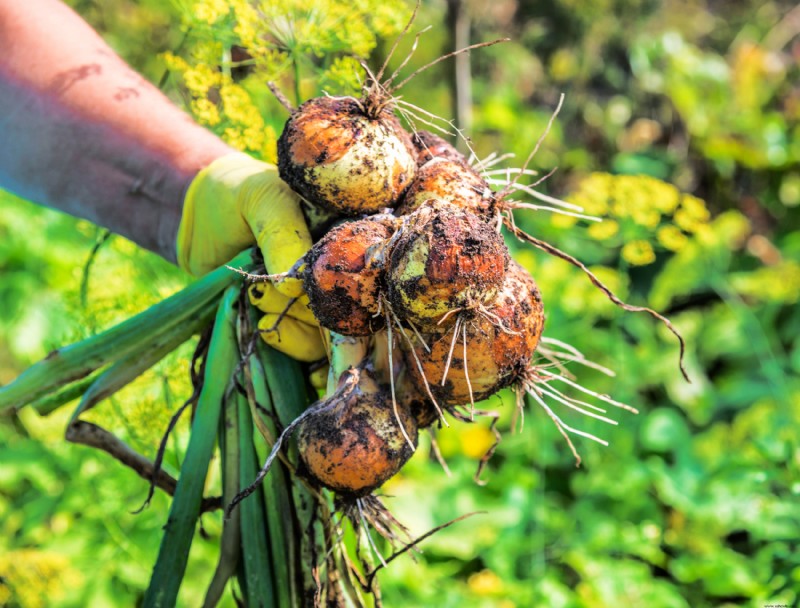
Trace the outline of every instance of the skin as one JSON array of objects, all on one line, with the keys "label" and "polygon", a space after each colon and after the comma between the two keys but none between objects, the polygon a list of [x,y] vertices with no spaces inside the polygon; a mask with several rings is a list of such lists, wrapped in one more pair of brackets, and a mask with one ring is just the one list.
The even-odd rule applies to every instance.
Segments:
[{"label": "skin", "polygon": [[197,172],[219,157],[235,152],[226,143],[195,123],[152,85],[127,66],[77,14],[57,0],[0,0],[0,39],[3,49],[0,60],[0,186],[26,199],[82,217],[122,235],[174,262],[175,239],[186,189]]}]

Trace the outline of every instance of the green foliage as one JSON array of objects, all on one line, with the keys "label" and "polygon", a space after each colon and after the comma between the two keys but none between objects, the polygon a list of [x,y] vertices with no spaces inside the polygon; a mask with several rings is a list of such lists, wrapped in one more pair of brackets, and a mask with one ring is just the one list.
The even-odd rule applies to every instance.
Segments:
[{"label": "green foliage", "polygon": [[[483,405],[499,412],[504,438],[478,486],[471,481],[478,460],[493,441],[486,419],[437,431],[438,444],[453,473],[449,477],[432,461],[427,436],[413,460],[385,487],[387,505],[416,535],[470,511],[484,511],[425,540],[418,562],[403,556],[379,575],[386,605],[503,607],[520,606],[589,607],[646,605],[654,608],[794,604],[799,601],[800,457],[795,429],[800,425],[800,231],[796,210],[800,202],[798,67],[786,35],[790,2],[706,3],[677,0],[580,2],[561,0],[551,3],[506,3],[472,11],[474,38],[484,41],[509,32],[516,41],[472,53],[474,108],[472,143],[479,156],[510,150],[523,159],[539,140],[561,91],[567,92],[565,106],[533,162],[540,170],[560,169],[540,187],[604,218],[599,224],[527,211],[517,212],[518,225],[582,259],[620,298],[666,312],[686,338],[690,385],[679,377],[675,338],[649,316],[620,311],[570,265],[511,242],[515,255],[537,277],[547,308],[546,335],[573,344],[590,359],[617,371],[612,379],[592,369],[571,368],[581,385],[638,407],[640,413],[610,412],[618,427],[561,411],[566,422],[609,441],[608,448],[575,438],[584,463],[578,469],[563,439],[542,411],[529,404],[521,431],[510,433],[514,396],[495,397]],[[233,145],[269,159],[286,114],[265,85],[273,79],[294,104],[320,92],[354,93],[363,77],[356,59],[377,63],[411,11],[382,3],[198,1],[84,2],[72,2],[137,69],[156,82],[169,69],[167,92]],[[133,605],[143,597],[170,503],[161,493],[141,515],[130,514],[143,500],[147,484],[112,460],[62,440],[67,407],[44,419],[30,412],[0,422],[0,602],[12,606]],[[187,280],[179,271],[115,236],[100,249],[90,275],[88,308],[81,308],[81,269],[100,233],[92,226],[0,194],[0,383],[6,383],[54,347],[91,335],[178,290]],[[93,415],[140,451],[151,457],[172,410],[188,395],[188,350],[158,368]],[[197,537],[193,548],[180,605],[198,605],[215,564],[221,521],[219,514],[201,517],[209,539]],[[403,90],[403,98],[442,116],[452,115],[447,62],[420,75]],[[425,4],[412,33],[431,23],[407,72],[439,56],[448,38],[441,6]],[[167,470],[175,474],[184,455],[188,428],[180,427],[166,458]],[[409,49],[410,40],[401,43],[394,67]]]}]

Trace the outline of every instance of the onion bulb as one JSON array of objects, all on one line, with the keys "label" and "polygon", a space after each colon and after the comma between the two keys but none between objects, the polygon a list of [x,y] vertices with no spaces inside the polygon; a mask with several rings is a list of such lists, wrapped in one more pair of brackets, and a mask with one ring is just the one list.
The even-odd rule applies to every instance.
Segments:
[{"label": "onion bulb", "polygon": [[317,97],[304,103],[291,114],[278,141],[278,164],[280,175],[297,193],[314,203],[344,215],[356,215],[377,212],[384,208],[393,207],[413,178],[416,167],[416,154],[408,134],[402,127],[388,106],[380,108],[374,116],[368,113],[362,101],[348,97]]},{"label": "onion bulb", "polygon": [[413,453],[405,434],[416,444],[418,426],[408,408],[398,403],[396,413],[390,397],[367,370],[361,370],[357,386],[350,391],[339,391],[318,406],[316,411],[305,417],[298,426],[298,447],[301,458],[310,476],[321,485],[347,497],[366,496],[399,471]]},{"label": "onion bulb", "polygon": [[495,218],[494,208],[495,204],[494,193],[486,181],[467,165],[461,162],[447,158],[434,157],[419,168],[400,205],[396,211],[396,215],[405,215],[419,208],[425,201],[433,199],[450,203],[487,219]]},{"label": "onion bulb", "polygon": [[394,230],[391,224],[385,217],[381,219],[370,218],[344,223],[334,228],[313,246],[306,258],[304,277],[304,288],[309,297],[311,309],[321,326],[347,336],[364,336],[372,334],[384,325],[384,316],[379,314],[379,300],[383,278],[382,248]]},{"label": "onion bulb", "polygon": [[[534,280],[524,268],[512,261],[508,268],[502,288],[485,312],[478,311],[468,317],[464,317],[447,333],[429,337],[428,350],[417,342],[413,355],[406,349],[406,368],[420,391],[424,389],[426,381],[440,405],[452,407],[487,398],[502,388],[510,385],[527,370],[542,333],[544,321],[544,314],[541,296]],[[425,379],[421,376],[416,360],[421,364]]]},{"label": "onion bulb", "polygon": [[393,309],[398,316],[426,330],[434,330],[443,317],[453,311],[489,303],[495,296],[502,283],[509,258],[502,236],[477,216],[447,203],[434,201],[425,204],[409,216],[391,252],[387,272],[387,295]]}]

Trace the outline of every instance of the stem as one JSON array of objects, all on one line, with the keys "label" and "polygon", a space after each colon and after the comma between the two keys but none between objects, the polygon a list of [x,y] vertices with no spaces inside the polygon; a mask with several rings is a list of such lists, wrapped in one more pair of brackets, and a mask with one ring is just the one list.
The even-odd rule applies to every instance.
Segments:
[{"label": "stem", "polygon": [[[21,407],[47,394],[57,387],[86,376],[102,366],[118,361],[129,355],[146,350],[156,336],[161,335],[197,316],[207,303],[214,301],[225,288],[237,280],[237,275],[222,266],[174,295],[153,306],[141,313],[97,335],[82,341],[53,351],[42,360],[29,368],[10,384],[0,389],[0,410]],[[248,249],[229,263],[235,266],[251,266],[251,255]]]},{"label": "stem", "polygon": [[204,383],[192,426],[189,444],[159,550],[158,556],[149,585],[142,604],[144,608],[175,606],[179,588],[184,575],[199,513],[208,469],[213,452],[224,398],[234,369],[239,358],[234,329],[235,315],[233,307],[238,295],[238,288],[229,287],[218,310],[209,350]]}]

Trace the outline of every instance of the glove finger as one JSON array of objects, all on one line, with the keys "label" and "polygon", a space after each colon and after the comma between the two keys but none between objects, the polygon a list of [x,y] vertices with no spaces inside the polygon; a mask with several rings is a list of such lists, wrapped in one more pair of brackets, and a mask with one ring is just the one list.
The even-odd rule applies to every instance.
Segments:
[{"label": "glove finger", "polygon": [[316,361],[326,356],[325,348],[320,333],[319,328],[286,316],[279,320],[281,314],[267,313],[260,320],[258,325],[262,339],[272,347],[299,361],[308,362]]},{"label": "glove finger", "polygon": [[[311,247],[312,241],[300,204],[298,196],[283,182],[276,176],[275,180],[253,182],[254,190],[248,195],[249,203],[244,211],[244,217],[256,237],[257,242],[262,252],[268,273],[277,274],[288,271],[300,260]],[[275,284],[278,291],[290,297],[299,297],[302,293],[302,281],[295,278],[287,278]]]},{"label": "glove finger", "polygon": [[309,298],[304,292],[292,303],[292,298],[288,297],[282,293],[272,284],[268,283],[255,283],[249,287],[248,294],[251,304],[265,313],[283,314],[316,327],[318,323],[309,306]]},{"label": "glove finger", "polygon": [[327,387],[327,383],[329,370],[329,365],[325,364],[309,374],[309,379],[313,388],[324,391]]}]

